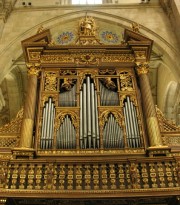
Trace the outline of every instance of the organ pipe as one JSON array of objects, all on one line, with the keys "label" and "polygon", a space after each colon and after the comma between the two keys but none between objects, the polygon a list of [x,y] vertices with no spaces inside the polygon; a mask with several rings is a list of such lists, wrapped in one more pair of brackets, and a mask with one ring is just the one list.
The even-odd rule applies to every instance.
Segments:
[{"label": "organ pipe", "polygon": [[104,128],[103,137],[103,144],[104,148],[123,148],[124,145],[123,140],[123,133],[121,128],[118,123],[117,123],[115,118],[112,113],[109,116]]},{"label": "organ pipe", "polygon": [[137,118],[136,109],[133,104],[130,100],[129,96],[127,96],[125,103],[124,101],[124,105],[123,112],[124,110],[125,121],[127,137],[127,143],[128,147],[133,148],[139,147],[142,146],[140,140],[140,135],[139,131],[138,122]]},{"label": "organ pipe", "polygon": [[60,149],[72,149],[76,148],[76,134],[75,129],[69,116],[67,114],[64,118],[64,119],[63,123],[62,123],[57,131],[57,148]]},{"label": "organ pipe", "polygon": [[53,138],[54,122],[55,112],[54,103],[52,102],[52,98],[49,98],[48,102],[46,102],[45,107],[43,109],[43,117],[42,122],[41,139],[41,144],[40,142],[41,149],[51,149],[52,147]]},{"label": "organ pipe", "polygon": [[59,106],[64,107],[72,107],[76,106],[76,84],[70,89],[72,90],[67,90],[63,92],[60,92],[59,97]]},{"label": "organ pipe", "polygon": [[90,76],[87,76],[84,82],[83,83],[82,89],[80,92],[80,139],[80,148],[85,148],[83,149],[92,148],[98,148],[99,146],[99,134],[98,119],[97,100],[97,96],[93,82],[91,82]]},{"label": "organ pipe", "polygon": [[105,87],[105,85],[103,85],[103,84],[100,80],[100,89],[101,105],[104,106],[108,106],[119,105],[119,100],[118,93]]}]

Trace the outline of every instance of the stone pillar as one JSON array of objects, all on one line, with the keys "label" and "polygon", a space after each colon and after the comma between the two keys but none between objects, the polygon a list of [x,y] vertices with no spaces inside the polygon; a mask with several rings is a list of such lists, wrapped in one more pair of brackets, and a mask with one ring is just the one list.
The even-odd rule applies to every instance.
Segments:
[{"label": "stone pillar", "polygon": [[147,74],[149,70],[149,66],[147,62],[138,62],[136,63],[137,67],[136,68],[139,78],[141,93],[142,96],[143,110],[144,111],[147,125],[147,127],[149,138],[150,145],[151,147],[162,146],[162,142],[161,137],[160,130],[157,117],[154,103],[151,91],[148,75]]},{"label": "stone pillar", "polygon": [[32,144],[33,131],[35,112],[36,103],[37,89],[37,83],[38,77],[40,70],[40,64],[38,63],[34,63],[36,64],[27,64],[28,72],[28,84],[27,93],[24,106],[24,111],[22,125],[21,129],[20,148],[31,148]]}]

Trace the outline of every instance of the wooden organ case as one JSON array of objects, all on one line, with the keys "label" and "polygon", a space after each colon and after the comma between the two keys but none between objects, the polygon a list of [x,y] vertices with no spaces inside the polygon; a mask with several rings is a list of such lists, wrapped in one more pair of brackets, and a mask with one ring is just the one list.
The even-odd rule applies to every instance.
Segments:
[{"label": "wooden organ case", "polygon": [[[125,29],[124,38],[121,45],[103,45],[96,37],[96,26],[93,17],[86,17],[80,21],[76,44],[64,46],[56,45],[52,42],[49,30],[41,30],[35,35],[23,41],[22,45],[28,70],[28,87],[19,139],[19,144],[12,149],[11,159],[1,161],[1,198],[2,204],[64,204],[68,203],[74,205],[79,199],[81,204],[92,203],[97,204],[101,203],[106,204],[111,203],[110,197],[114,204],[178,204],[180,188],[180,162],[177,149],[172,152],[173,148],[164,142],[170,135],[162,130],[165,123],[157,112],[153,101],[147,73],[149,69],[148,63],[150,56],[153,42],[139,33],[137,29],[131,30]],[[166,123],[166,128],[171,130],[177,136],[179,128]]]}]

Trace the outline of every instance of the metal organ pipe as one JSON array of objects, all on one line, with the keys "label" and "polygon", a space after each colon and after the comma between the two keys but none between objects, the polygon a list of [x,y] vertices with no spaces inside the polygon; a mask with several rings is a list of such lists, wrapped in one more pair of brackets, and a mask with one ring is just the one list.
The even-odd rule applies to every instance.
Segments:
[{"label": "metal organ pipe", "polygon": [[91,101],[92,115],[92,134],[93,148],[97,147],[96,146],[96,133],[95,126],[96,126],[98,125],[94,123],[96,123],[95,120],[95,96],[94,89],[94,85],[95,84],[91,83]]},{"label": "metal organ pipe", "polygon": [[70,89],[72,90],[68,90],[61,93],[60,91],[59,98],[59,106],[64,107],[72,107],[76,106],[76,84]]},{"label": "metal organ pipe", "polygon": [[84,148],[85,149],[90,148],[94,148],[94,149],[99,147],[99,132],[98,119],[97,100],[96,92],[94,87],[94,83],[92,82],[91,81],[90,76],[87,76],[84,82],[82,87],[82,91],[80,91],[80,138],[80,148]]},{"label": "metal organ pipe", "polygon": [[82,149],[83,145],[83,105],[82,100],[83,102],[82,98],[83,100],[83,94],[81,90],[80,93],[80,146]]},{"label": "metal organ pipe", "polygon": [[91,101],[92,95],[90,87],[90,78],[91,77],[87,76],[86,81],[87,87],[86,85],[87,93],[87,98],[86,102],[87,108],[87,128],[88,144],[89,148],[91,148],[91,135],[92,137],[91,126],[92,121],[91,116],[92,118],[91,113],[93,116],[93,113],[91,111]]},{"label": "metal organ pipe", "polygon": [[106,122],[103,134],[103,142],[104,148],[123,148],[124,144],[123,146],[123,133],[121,128],[118,123],[117,123],[115,118],[112,113],[111,113],[108,118],[107,122]]},{"label": "metal organ pipe", "polygon": [[139,147],[141,146],[140,139],[139,129],[138,124],[136,110],[132,102],[131,102],[129,97],[127,95],[127,100],[124,104],[124,109],[123,107],[124,112],[126,128],[127,135],[127,139],[128,147],[134,148]]},{"label": "metal organ pipe", "polygon": [[69,116],[67,114],[64,118],[64,119],[63,123],[62,123],[57,131],[57,148],[60,149],[72,149],[76,148],[76,134],[75,129]]},{"label": "metal organ pipe", "polygon": [[46,102],[46,104],[44,108],[43,109],[43,118],[41,134],[41,149],[51,149],[52,147],[53,138],[54,122],[55,111],[54,104],[52,101],[52,98],[49,98],[48,102]]},{"label": "metal organ pipe", "polygon": [[119,104],[119,100],[118,93],[107,88],[101,83],[103,82],[98,83],[100,84],[100,88],[101,104],[103,106],[110,106],[117,105]]},{"label": "metal organ pipe", "polygon": [[86,108],[87,108],[86,103],[87,102],[86,95],[86,85],[87,84],[83,83],[83,137],[84,147],[86,150],[87,146],[87,114],[86,116],[87,111]]}]

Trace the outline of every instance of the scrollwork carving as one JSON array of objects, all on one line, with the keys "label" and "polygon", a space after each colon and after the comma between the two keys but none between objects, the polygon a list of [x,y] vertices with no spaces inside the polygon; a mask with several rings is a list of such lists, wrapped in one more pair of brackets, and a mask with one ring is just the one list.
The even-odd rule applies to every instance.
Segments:
[{"label": "scrollwork carving", "polygon": [[45,80],[45,91],[56,91],[57,89],[57,73],[55,72],[45,72],[45,77],[46,75]]},{"label": "scrollwork carving", "polygon": [[15,119],[14,119],[9,123],[0,128],[0,133],[20,133],[20,129],[23,117],[23,107],[17,114]]}]

